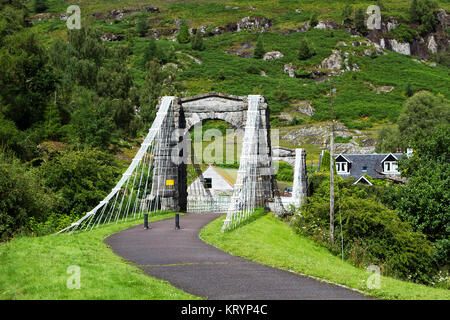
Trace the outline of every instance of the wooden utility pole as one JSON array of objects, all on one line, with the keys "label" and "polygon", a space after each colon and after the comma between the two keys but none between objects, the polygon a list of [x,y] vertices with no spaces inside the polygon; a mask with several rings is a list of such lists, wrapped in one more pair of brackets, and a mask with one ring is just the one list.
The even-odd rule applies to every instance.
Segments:
[{"label": "wooden utility pole", "polygon": [[330,147],[330,241],[332,245],[334,242],[334,131],[333,108],[333,94],[334,90],[332,81],[330,83],[331,106],[331,124]]}]

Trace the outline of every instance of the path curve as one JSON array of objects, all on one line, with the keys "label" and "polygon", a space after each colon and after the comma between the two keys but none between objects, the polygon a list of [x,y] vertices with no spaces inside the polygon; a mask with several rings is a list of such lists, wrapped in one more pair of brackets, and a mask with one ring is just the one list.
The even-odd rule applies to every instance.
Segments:
[{"label": "path curve", "polygon": [[324,283],[289,272],[261,265],[242,258],[236,257],[222,251],[200,240],[198,234],[202,227],[218,217],[219,214],[187,214],[180,217],[181,230],[174,230],[174,219],[151,222],[151,230],[144,230],[142,224],[111,235],[104,240],[116,254],[134,263],[148,274],[153,277],[169,281],[172,285],[194,295],[211,299],[279,299],[283,300],[300,299],[368,299],[363,294],[337,286]]}]

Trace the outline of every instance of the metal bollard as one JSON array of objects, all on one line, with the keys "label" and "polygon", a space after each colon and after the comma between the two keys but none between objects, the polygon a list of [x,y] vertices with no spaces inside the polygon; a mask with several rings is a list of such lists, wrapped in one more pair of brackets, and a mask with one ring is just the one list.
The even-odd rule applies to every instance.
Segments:
[{"label": "metal bollard", "polygon": [[144,228],[145,230],[149,229],[148,220],[148,214],[144,214]]},{"label": "metal bollard", "polygon": [[176,213],[175,216],[175,228],[176,230],[180,229],[179,218],[179,213]]}]

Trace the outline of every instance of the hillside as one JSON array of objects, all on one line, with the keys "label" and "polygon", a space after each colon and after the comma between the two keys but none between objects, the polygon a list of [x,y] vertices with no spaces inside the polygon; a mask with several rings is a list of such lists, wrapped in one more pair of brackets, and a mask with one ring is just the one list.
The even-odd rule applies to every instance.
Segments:
[{"label": "hillside", "polygon": [[[410,1],[375,2],[382,7],[381,31],[359,32],[351,20],[342,26],[342,12],[347,1],[172,1],[110,1],[106,2],[90,1],[80,4],[83,24],[90,25],[99,30],[103,40],[111,46],[132,45],[132,54],[126,59],[136,87],[143,84],[145,73],[142,61],[151,38],[155,38],[158,48],[164,52],[166,63],[176,67],[184,88],[177,95],[188,96],[212,91],[241,95],[257,92],[267,97],[272,113],[272,127],[287,128],[281,131],[281,145],[290,147],[301,146],[306,148],[313,159],[317,159],[319,150],[326,142],[326,122],[329,118],[330,99],[328,79],[332,80],[337,90],[334,101],[335,116],[342,124],[341,131],[336,135],[351,139],[337,145],[338,152],[373,152],[377,129],[395,122],[407,97],[407,85],[414,91],[427,90],[450,97],[448,66],[437,64],[434,60],[446,62],[449,15],[442,10],[450,10],[450,5],[445,1],[437,2],[434,11],[436,26],[432,32],[419,36],[415,30],[421,27],[410,18]],[[66,3],[50,0],[47,12],[31,15],[32,27],[50,43],[55,38],[66,39]],[[205,51],[192,50],[191,43],[181,44],[175,41],[183,21],[193,35],[198,28],[203,35]],[[254,46],[260,34],[265,52],[281,52],[275,59],[252,59]],[[298,49],[303,38],[316,54],[305,60],[298,60]],[[357,8],[366,8],[374,1],[351,1],[353,13]],[[317,14],[318,25],[314,28],[309,25],[313,13]],[[409,43],[403,43],[405,34],[416,34]],[[417,54],[421,57],[392,52],[386,49]],[[145,23],[144,31],[139,35],[139,24]]]}]

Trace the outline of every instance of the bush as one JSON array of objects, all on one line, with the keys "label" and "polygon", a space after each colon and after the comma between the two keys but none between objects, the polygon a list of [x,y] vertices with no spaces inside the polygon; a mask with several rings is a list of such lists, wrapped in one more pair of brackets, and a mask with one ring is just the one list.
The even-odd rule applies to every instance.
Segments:
[{"label": "bush", "polygon": [[262,36],[259,36],[254,50],[253,57],[257,59],[262,59],[265,53],[264,47],[263,45]]},{"label": "bush", "polygon": [[20,232],[28,233],[32,221],[45,221],[52,213],[56,206],[59,202],[58,198],[42,185],[38,173],[34,170],[29,168],[18,160],[2,151],[0,154],[0,242],[5,240]]},{"label": "bush", "polygon": [[182,21],[180,30],[177,36],[177,38],[178,42],[182,44],[190,42],[190,36],[187,23],[184,21]]},{"label": "bush", "polygon": [[314,28],[316,26],[317,26],[319,21],[318,20],[318,14],[315,12],[311,14],[310,21],[310,26]]},{"label": "bush", "polygon": [[[421,232],[413,232],[410,223],[401,221],[396,212],[376,201],[371,187],[354,186],[352,179],[342,179],[337,177],[335,221],[335,236],[338,240],[341,234],[340,221],[342,215],[342,232],[344,240],[344,258],[358,267],[366,267],[372,264],[380,266],[384,275],[388,275],[407,280],[424,283],[429,283],[435,270],[433,266],[433,247]],[[330,245],[329,236],[329,173],[317,173],[312,176],[310,188],[312,195],[308,198],[308,202],[300,209],[295,220],[295,227],[298,232],[311,238],[327,247],[336,254],[340,254],[340,241],[336,240],[334,245]]]},{"label": "bush", "polygon": [[33,3],[33,11],[36,13],[40,13],[45,12],[48,8],[47,2],[44,0],[34,0]]},{"label": "bush", "polygon": [[88,151],[63,151],[60,156],[44,163],[41,167],[41,171],[45,185],[58,195],[62,200],[59,210],[60,214],[75,216],[79,216],[97,205],[111,190],[118,178],[120,169],[113,157],[106,153],[96,150]]},{"label": "bush", "polygon": [[301,60],[306,60],[313,56],[314,54],[314,50],[311,49],[306,40],[307,39],[302,39],[300,43],[299,52],[298,58]]},{"label": "bush", "polygon": [[197,31],[195,35],[191,46],[193,50],[202,51],[205,49],[204,43],[203,40],[202,34],[198,28]]},{"label": "bush", "polygon": [[414,38],[418,36],[418,33],[413,29],[407,25],[401,23],[394,28],[394,29],[389,32],[389,35],[393,36],[395,39],[401,42],[411,42],[415,39]]}]

